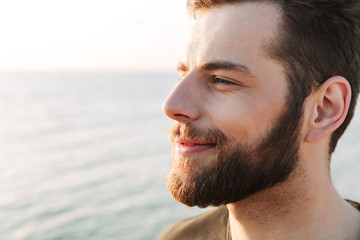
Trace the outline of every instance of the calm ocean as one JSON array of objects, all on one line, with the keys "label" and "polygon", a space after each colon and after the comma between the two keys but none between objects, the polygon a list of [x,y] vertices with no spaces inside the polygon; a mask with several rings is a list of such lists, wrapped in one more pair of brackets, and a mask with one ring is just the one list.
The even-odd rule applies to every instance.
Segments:
[{"label": "calm ocean", "polygon": [[[166,189],[165,177],[170,165],[171,151],[166,131],[172,123],[163,114],[161,108],[162,102],[177,82],[177,74],[36,74],[0,75],[0,239],[13,240],[59,240],[63,239],[76,240],[153,240],[165,228],[178,219],[198,214],[201,210],[194,208],[188,208],[174,201]],[[360,118],[358,113],[340,144],[332,161],[332,173],[335,185],[344,197],[360,201]]]}]

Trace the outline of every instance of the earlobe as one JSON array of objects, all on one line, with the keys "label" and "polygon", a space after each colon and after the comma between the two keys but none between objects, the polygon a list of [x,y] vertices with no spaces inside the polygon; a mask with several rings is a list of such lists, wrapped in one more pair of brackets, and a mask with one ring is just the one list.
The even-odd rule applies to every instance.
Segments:
[{"label": "earlobe", "polygon": [[305,141],[310,142],[315,141],[321,138],[330,134],[338,128],[342,124],[346,117],[349,108],[351,97],[351,89],[350,85],[346,79],[339,76],[335,76],[330,78],[326,81],[316,90],[311,94],[314,94],[313,103],[315,104],[313,109],[314,109],[310,117],[310,127],[305,137]]}]

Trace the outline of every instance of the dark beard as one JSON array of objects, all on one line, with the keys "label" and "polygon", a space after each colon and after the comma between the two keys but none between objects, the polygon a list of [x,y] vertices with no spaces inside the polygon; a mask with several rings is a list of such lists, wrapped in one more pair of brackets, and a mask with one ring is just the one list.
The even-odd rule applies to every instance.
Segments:
[{"label": "dark beard", "polygon": [[252,145],[246,145],[228,137],[217,129],[203,130],[198,129],[191,123],[178,123],[174,125],[170,132],[171,139],[179,135],[186,138],[197,138],[204,139],[216,145],[216,150],[215,159],[210,165],[205,167],[195,174],[191,174],[191,169],[195,163],[185,159],[181,169],[176,169],[174,165],[167,178],[167,185],[176,200],[189,206],[197,206],[201,207],[214,206],[218,206],[242,200],[255,193],[268,189],[281,182],[287,180],[290,174],[294,169],[298,160],[299,142],[300,129],[302,121],[302,107],[290,107],[284,111],[265,138]]}]

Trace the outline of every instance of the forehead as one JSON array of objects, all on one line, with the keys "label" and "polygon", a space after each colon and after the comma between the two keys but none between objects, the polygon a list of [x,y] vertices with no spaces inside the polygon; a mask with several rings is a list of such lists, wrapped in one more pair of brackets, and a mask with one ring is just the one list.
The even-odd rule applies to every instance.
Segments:
[{"label": "forehead", "polygon": [[261,55],[266,55],[263,49],[273,41],[278,31],[281,16],[279,7],[276,4],[264,3],[244,2],[246,3],[241,3],[225,5],[205,10],[201,10],[198,15],[192,30],[192,35],[188,43],[185,56],[187,59],[192,61],[191,65],[193,64],[198,65],[202,61],[208,61],[213,59],[226,58],[223,60],[243,61],[247,58],[250,62],[254,56]]}]

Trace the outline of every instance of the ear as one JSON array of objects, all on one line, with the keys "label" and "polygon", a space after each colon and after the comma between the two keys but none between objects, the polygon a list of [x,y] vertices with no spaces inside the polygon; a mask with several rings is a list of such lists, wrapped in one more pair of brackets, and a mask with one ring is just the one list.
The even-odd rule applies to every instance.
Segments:
[{"label": "ear", "polygon": [[350,85],[346,79],[339,76],[335,76],[330,78],[326,81],[317,89],[311,94],[313,98],[311,98],[312,104],[311,105],[312,107],[309,120],[309,128],[305,136],[305,141],[310,142],[315,141],[325,136],[330,135],[334,131],[342,124],[345,119],[347,115],[350,103],[351,97],[351,89]]}]

